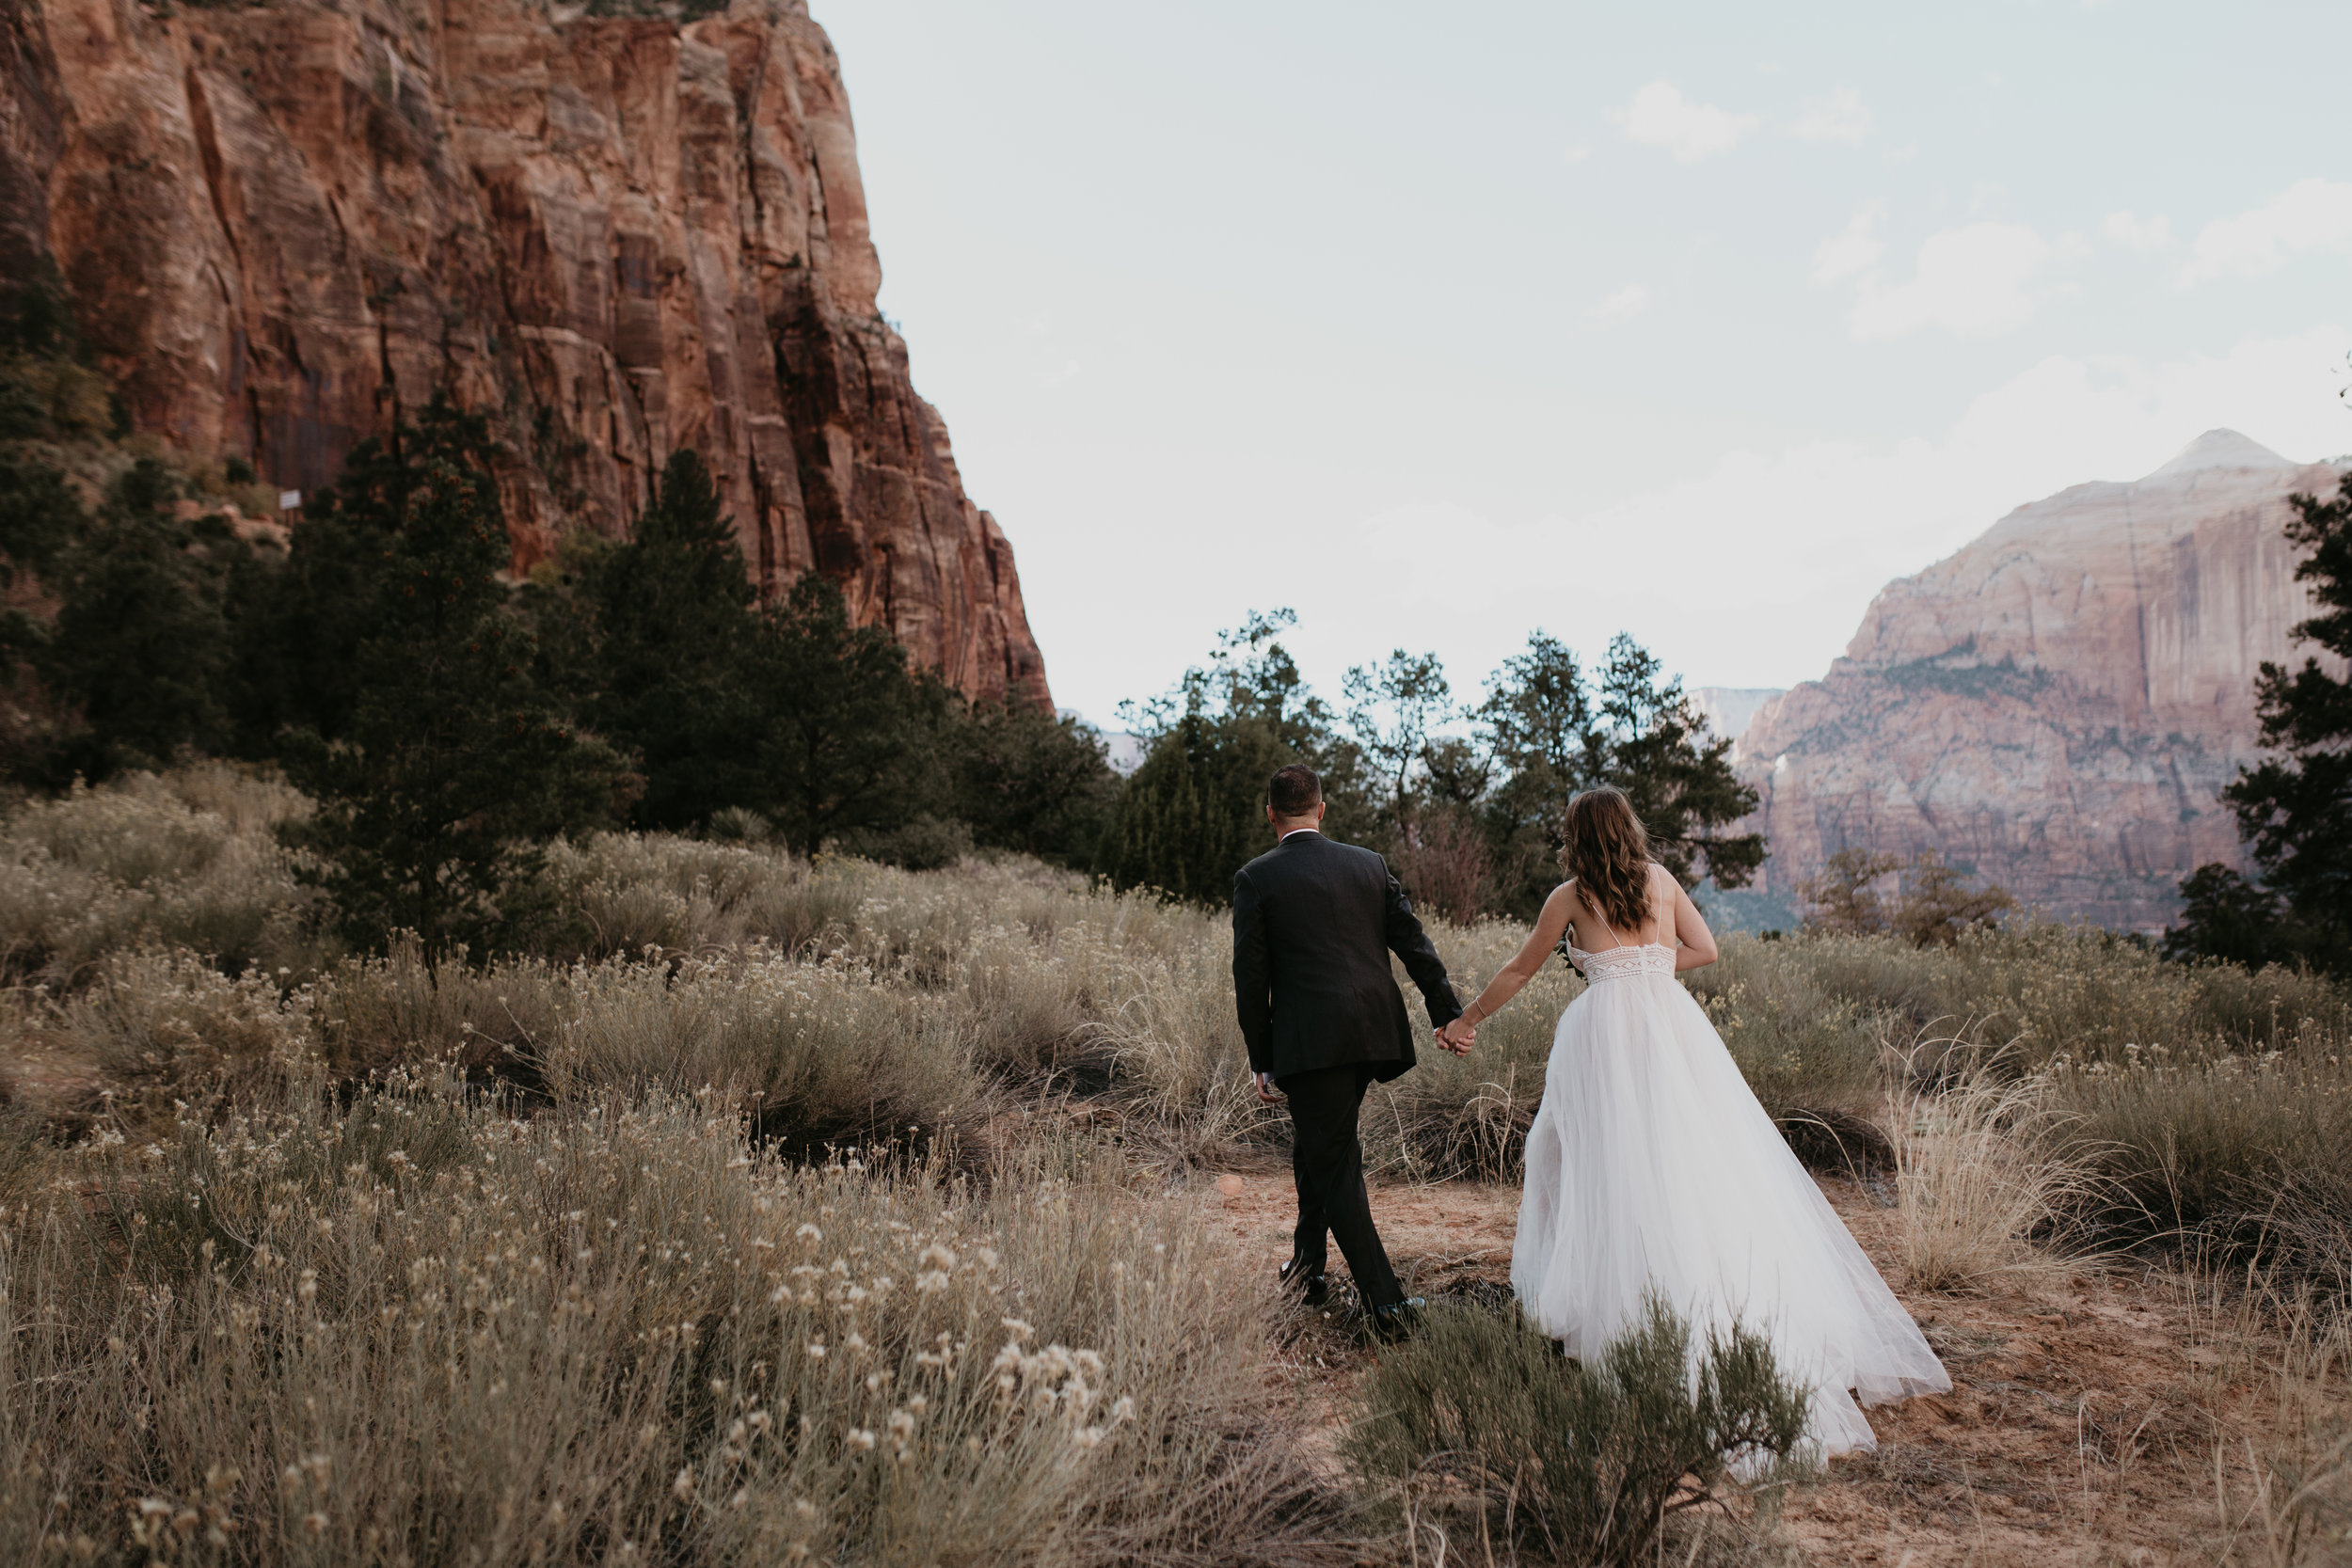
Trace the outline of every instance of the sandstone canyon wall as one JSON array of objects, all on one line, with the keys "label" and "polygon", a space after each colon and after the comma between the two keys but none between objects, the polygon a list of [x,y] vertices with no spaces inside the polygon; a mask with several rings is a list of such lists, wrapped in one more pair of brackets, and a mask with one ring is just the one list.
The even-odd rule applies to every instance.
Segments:
[{"label": "sandstone canyon wall", "polygon": [[1830,673],[1767,704],[1739,737],[1741,771],[1762,795],[1760,818],[1772,845],[1765,890],[1786,895],[1829,854],[1854,847],[1902,854],[1931,848],[2057,915],[2152,931],[2173,917],[2179,878],[2209,860],[2244,864],[2232,816],[2215,795],[2260,748],[2252,686],[2261,661],[2293,658],[2288,629],[2312,612],[2283,531],[2292,492],[2333,493],[2341,467],[2293,464],[2229,431],[2212,432],[2138,483],[2082,484],[2018,510],[1950,558],[1883,589]]},{"label": "sandstone canyon wall", "polygon": [[802,0],[747,0],[689,25],[521,0],[278,0],[255,8],[147,8],[134,0],[0,0],[0,268],[15,277],[52,256],[70,288],[86,343],[115,380],[135,426],[199,454],[246,457],[275,486],[308,491],[331,478],[349,447],[385,425],[390,387],[412,408],[443,385],[493,418],[508,451],[503,483],[518,571],[547,557],[565,531],[624,531],[673,448],[699,449],[719,477],[752,571],[771,594],[811,567],[841,582],[861,623],[879,623],[965,692],[1051,703],[1006,535],[964,496],[941,417],[912,389],[905,344],[876,309],[879,281],[839,61]]}]

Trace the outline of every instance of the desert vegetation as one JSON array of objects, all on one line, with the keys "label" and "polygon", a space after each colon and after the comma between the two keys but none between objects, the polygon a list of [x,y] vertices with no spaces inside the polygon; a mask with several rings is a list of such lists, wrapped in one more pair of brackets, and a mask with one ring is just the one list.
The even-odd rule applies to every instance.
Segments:
[{"label": "desert vegetation", "polygon": [[[1338,1355],[1346,1320],[1302,1319],[1209,1224],[1199,1196],[1220,1171],[1272,1167],[1285,1129],[1248,1089],[1217,913],[1008,854],[920,872],[742,835],[599,832],[546,846],[532,943],[489,955],[352,943],[300,841],[310,802],[267,774],[210,763],[21,801],[0,824],[0,1025],[11,1041],[0,1154],[0,1532],[14,1560],[427,1561],[753,1560],[1355,1561],[1474,1535],[1532,1560],[1654,1556],[1661,1521],[1680,1551],[1763,1550],[1747,1484],[1788,1442],[1785,1391],[1748,1344],[1719,1346],[1706,1401],[1652,1389],[1678,1328],[1662,1322],[1592,1370],[1557,1364],[1490,1294],[1455,1297],[1427,1339],[1370,1368],[1342,1410],[1279,1367]],[[1953,1300],[2026,1291],[2106,1258],[2204,1281],[2233,1344],[2296,1345],[2293,1467],[2233,1454],[2224,1482],[2310,1549],[2344,1488],[2336,1364],[2352,1232],[2352,1125],[2342,1068],[2352,994],[2302,970],[2176,962],[2100,932],[2013,921],[1922,945],[1884,933],[1732,939],[1692,987],[1803,1156],[1892,1203],[1898,1283]],[[1551,1020],[1582,982],[1556,965],[1459,1060],[1438,1053],[1366,1104],[1367,1154],[1385,1182],[1511,1183],[1540,1089]],[[1516,949],[1513,925],[1437,926],[1448,965],[1474,984]],[[1571,1463],[1557,1430],[1595,1433]]]}]

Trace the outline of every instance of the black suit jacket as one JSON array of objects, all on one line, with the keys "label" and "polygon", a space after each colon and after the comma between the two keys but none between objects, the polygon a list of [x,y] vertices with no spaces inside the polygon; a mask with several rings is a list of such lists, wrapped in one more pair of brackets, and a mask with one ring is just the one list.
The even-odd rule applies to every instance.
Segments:
[{"label": "black suit jacket", "polygon": [[1416,1065],[1411,1028],[1387,958],[1394,951],[1425,998],[1433,1027],[1441,1027],[1461,1013],[1441,961],[1382,857],[1368,849],[1334,843],[1316,832],[1300,832],[1241,868],[1233,891],[1234,974],[1239,1020],[1253,1070],[1281,1077],[1347,1064],[1371,1064],[1376,1080],[1393,1079]]}]

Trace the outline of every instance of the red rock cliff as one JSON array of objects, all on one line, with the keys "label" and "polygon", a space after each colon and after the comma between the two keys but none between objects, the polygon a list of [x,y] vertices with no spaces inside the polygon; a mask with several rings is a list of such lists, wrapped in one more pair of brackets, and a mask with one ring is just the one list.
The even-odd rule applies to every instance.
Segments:
[{"label": "red rock cliff", "polygon": [[624,531],[670,450],[694,446],[721,477],[751,568],[771,594],[811,566],[841,581],[861,622],[878,622],[965,692],[1051,702],[1005,533],[964,496],[942,420],[912,388],[905,344],[876,309],[881,265],[871,244],[841,67],[803,0],[749,0],[687,26],[515,0],[279,0],[261,8],[151,9],[129,0],[0,1],[0,267],[20,270],[49,251],[71,287],[84,332],[141,428],[201,454],[244,455],[276,486],[309,491],[331,478],[347,448],[383,426],[387,378],[411,406],[442,384],[495,418],[510,454],[504,483],[518,570],[546,557],[565,531]]},{"label": "red rock cliff", "polygon": [[1785,895],[1839,849],[1935,850],[2056,914],[2142,930],[2161,927],[2174,916],[2178,879],[2205,861],[2244,863],[2233,816],[2215,793],[2260,752],[2253,684],[2263,659],[2300,662],[2288,628],[2314,612],[2282,531],[2292,492],[2333,493],[2341,467],[2294,464],[2229,431],[2212,432],[2138,483],[2082,484],[2018,510],[1950,558],[1883,589],[1829,674],[1768,702],[1739,738],[1742,770],[1764,797],[1760,816],[1772,846],[1765,890]]}]

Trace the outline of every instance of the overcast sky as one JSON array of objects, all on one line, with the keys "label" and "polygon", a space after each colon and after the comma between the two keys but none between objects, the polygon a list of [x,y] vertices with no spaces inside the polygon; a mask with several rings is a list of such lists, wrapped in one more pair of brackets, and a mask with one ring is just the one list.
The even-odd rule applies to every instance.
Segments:
[{"label": "overcast sky", "polygon": [[1946,555],[2010,508],[2081,480],[2137,478],[2209,427],[2229,425],[2298,461],[2352,451],[2344,388],[2352,336],[2352,160],[2342,131],[2352,8],[2338,4],[1595,5],[1000,0],[812,0],[843,56],[883,276],[882,308],[906,332],[917,388],[945,412],[968,490],[1009,531],[1057,700],[1108,723],[1120,699],[1158,692],[1250,609],[1296,608],[1295,652],[1330,696],[1344,668],[1400,647],[1438,650],[1465,693],[1539,625],[1586,654],[1628,629],[1695,685],[1783,686],[1820,674],[1882,584]]}]

